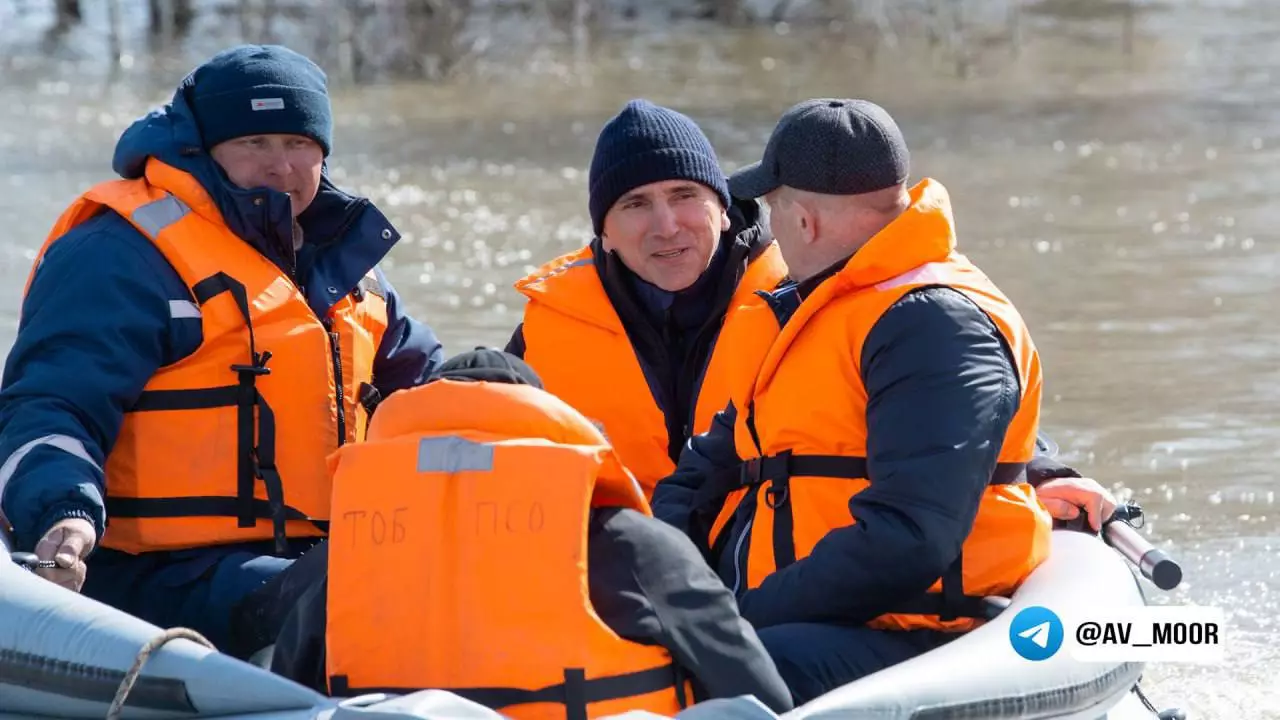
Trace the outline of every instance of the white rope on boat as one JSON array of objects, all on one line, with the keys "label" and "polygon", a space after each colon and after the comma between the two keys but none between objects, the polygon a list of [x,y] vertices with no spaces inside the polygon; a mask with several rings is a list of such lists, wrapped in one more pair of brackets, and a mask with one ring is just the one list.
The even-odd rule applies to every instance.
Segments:
[{"label": "white rope on boat", "polygon": [[119,720],[123,711],[126,700],[141,673],[142,668],[154,651],[170,641],[176,639],[187,639],[216,651],[214,645],[199,633],[192,629],[181,627],[167,629],[152,639],[141,649],[117,690],[115,696],[106,716],[106,720]]}]

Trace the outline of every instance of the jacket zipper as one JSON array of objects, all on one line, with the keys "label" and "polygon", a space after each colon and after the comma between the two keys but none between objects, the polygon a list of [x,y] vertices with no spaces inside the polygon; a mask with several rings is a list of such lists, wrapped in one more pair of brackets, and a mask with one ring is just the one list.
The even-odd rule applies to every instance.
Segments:
[{"label": "jacket zipper", "polygon": [[[329,337],[331,349],[337,405],[337,439],[339,447],[345,444],[346,420],[345,415],[345,396],[341,357],[340,333],[333,331],[332,317],[323,317],[322,322]],[[334,239],[343,237],[358,217],[370,203],[367,199],[361,199],[355,205],[355,209],[349,211],[338,231],[333,235]],[[297,253],[295,249],[287,273],[305,300],[306,290],[302,282],[300,269],[297,265]],[[314,265],[314,254],[308,268],[308,272]]]},{"label": "jacket zipper", "polygon": [[332,330],[332,318],[325,318],[323,324],[328,334],[330,343],[336,395],[337,413],[337,440],[339,447],[345,443],[346,422],[345,417],[345,398],[341,356],[340,334]]}]

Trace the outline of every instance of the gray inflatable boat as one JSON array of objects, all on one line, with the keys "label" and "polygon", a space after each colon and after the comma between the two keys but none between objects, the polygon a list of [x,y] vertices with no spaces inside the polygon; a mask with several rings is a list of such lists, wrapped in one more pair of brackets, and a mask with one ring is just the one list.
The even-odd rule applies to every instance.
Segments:
[{"label": "gray inflatable boat", "polygon": [[[847,685],[781,716],[781,720],[818,719],[1046,718],[1078,720],[1154,720],[1158,717],[1136,690],[1142,663],[1078,663],[1065,651],[1039,663],[1022,659],[1011,647],[1008,627],[1019,608],[1038,605],[1082,610],[1135,606],[1146,602],[1137,574],[1122,556],[1092,535],[1056,530],[1050,559],[1019,589],[1009,608],[984,626],[932,652]],[[165,630],[42,580],[10,561],[7,538],[0,534],[0,700],[0,720],[42,720],[46,718],[105,718],[141,649]],[[447,692],[432,689],[397,697],[379,695],[345,699],[330,699],[256,666],[222,654],[186,639],[173,639],[153,651],[137,675],[116,717],[141,719],[222,718],[229,720],[418,720],[455,719],[498,720],[503,716]],[[773,720],[780,718],[750,697],[703,702],[678,714],[679,719],[730,718]],[[626,713],[628,719],[659,717],[648,713]]]}]

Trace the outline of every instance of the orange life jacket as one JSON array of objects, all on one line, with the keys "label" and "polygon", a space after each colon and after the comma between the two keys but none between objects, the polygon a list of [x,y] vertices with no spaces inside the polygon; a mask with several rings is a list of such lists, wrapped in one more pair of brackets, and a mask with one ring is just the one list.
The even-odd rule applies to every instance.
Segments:
[{"label": "orange life jacket", "polygon": [[367,442],[342,448],[329,458],[334,478],[335,519],[330,537],[327,612],[327,672],[331,694],[342,697],[369,692],[403,693],[428,688],[449,690],[515,718],[587,718],[641,708],[670,717],[683,708],[688,691],[666,649],[622,640],[599,619],[589,600],[586,553],[589,512],[595,506],[627,507],[651,516],[641,490],[599,433],[581,414],[550,394],[531,386],[445,380],[390,395],[377,409]]},{"label": "orange life jacket", "polygon": [[1015,307],[981,271],[956,250],[949,197],[942,185],[926,179],[911,189],[912,207],[863,246],[843,268],[815,288],[781,330],[773,310],[760,298],[741,312],[742,322],[728,342],[744,363],[735,375],[737,417],[735,445],[742,464],[736,490],[730,493],[710,531],[709,543],[720,552],[728,542],[727,525],[748,494],[754,495],[754,512],[748,539],[746,587],[755,588],[771,573],[807,555],[827,532],[853,523],[847,501],[877,479],[867,477],[866,408],[868,400],[859,365],[864,340],[885,311],[908,292],[926,286],[945,286],[958,290],[984,310],[1005,338],[1016,362],[1021,391],[1019,407],[1005,435],[998,462],[960,556],[924,597],[906,598],[896,610],[870,622],[877,628],[968,630],[989,614],[983,596],[1007,596],[1047,557],[1052,520],[1025,479],[1025,464],[1033,457],[1042,389],[1041,363],[1031,337]]},{"label": "orange life jacket", "polygon": [[[545,388],[602,426],[610,442],[644,489],[649,498],[658,482],[676,469],[669,453],[670,441],[664,414],[655,401],[629,337],[599,278],[590,246],[551,261],[515,284],[516,289],[529,298],[524,315],[525,360],[539,374]],[[709,430],[714,415],[725,408],[730,396],[728,381],[731,356],[716,342],[699,386],[692,427],[686,429],[686,437]],[[722,325],[722,333],[736,322],[736,309],[758,290],[773,290],[787,273],[776,244],[771,244],[749,264],[736,289]]]},{"label": "orange life jacket", "polygon": [[200,317],[203,341],[193,354],[156,372],[126,415],[105,467],[108,528],[101,542],[105,547],[137,553],[271,539],[282,552],[288,537],[320,536],[329,517],[330,489],[324,458],[340,444],[362,438],[368,415],[355,402],[362,383],[371,383],[373,360],[389,321],[380,285],[371,275],[333,306],[325,319],[318,318],[287,274],[227,228],[216,205],[193,176],[151,158],[143,179],[106,181],[80,196],[59,218],[34,262],[27,289],[47,249],[68,231],[109,207],[151,240],[189,288],[195,303],[170,302],[172,316]]}]

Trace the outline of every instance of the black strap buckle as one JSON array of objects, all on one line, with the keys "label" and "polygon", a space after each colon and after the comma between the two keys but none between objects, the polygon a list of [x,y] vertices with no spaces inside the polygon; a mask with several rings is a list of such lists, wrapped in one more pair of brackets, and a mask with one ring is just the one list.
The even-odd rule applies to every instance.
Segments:
[{"label": "black strap buckle", "polygon": [[765,492],[765,499],[769,508],[775,510],[786,504],[789,496],[789,480],[792,474],[791,470],[792,450],[785,450],[773,455],[753,458],[742,463],[739,478],[740,487],[749,488],[758,487],[766,482],[771,483]]},{"label": "black strap buckle", "polygon": [[359,403],[365,410],[368,416],[372,417],[377,407],[381,402],[383,398],[379,390],[374,386],[368,383],[361,383],[358,392],[357,399]]},{"label": "black strap buckle", "polygon": [[791,469],[792,451],[788,449],[773,455],[752,458],[742,463],[739,477],[740,487],[755,487],[768,480],[786,482],[792,474]]},{"label": "black strap buckle", "polygon": [[253,364],[249,365],[237,364],[230,365],[230,369],[241,375],[260,376],[271,374],[271,370],[265,366],[273,355],[269,350],[262,353],[253,352]]}]

